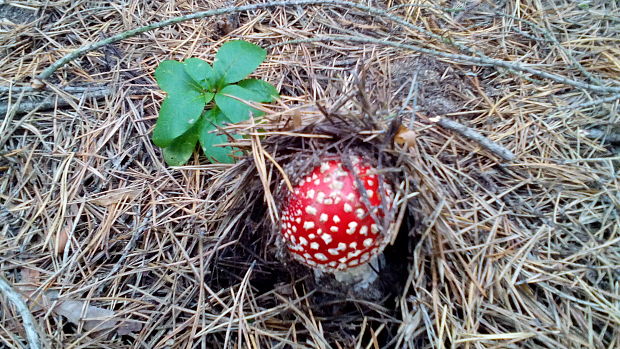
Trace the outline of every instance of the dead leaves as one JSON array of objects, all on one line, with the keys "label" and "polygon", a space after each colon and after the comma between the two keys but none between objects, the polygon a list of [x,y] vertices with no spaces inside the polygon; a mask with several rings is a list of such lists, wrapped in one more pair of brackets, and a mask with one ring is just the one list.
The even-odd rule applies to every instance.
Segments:
[{"label": "dead leaves", "polygon": [[118,315],[115,311],[91,305],[88,301],[80,300],[58,300],[54,306],[53,302],[59,295],[54,291],[45,292],[44,298],[49,307],[56,314],[63,316],[70,322],[78,326],[81,324],[84,331],[101,331],[114,329],[118,335],[125,335],[142,330],[142,324],[136,321],[119,319]]},{"label": "dead leaves", "polygon": [[[59,315],[76,326],[80,332],[98,332],[107,331],[120,335],[125,335],[142,330],[142,324],[134,320],[127,319],[125,314],[103,307],[92,305],[93,300],[74,298],[69,298],[62,296],[55,290],[46,290],[53,285],[41,282],[45,278],[40,274],[45,271],[29,267],[22,267],[20,272],[21,276],[21,286],[16,286],[21,294],[29,300],[29,304],[32,311],[42,311]],[[73,238],[73,229],[82,216],[85,203],[90,203],[102,207],[103,221],[93,233],[89,244],[85,248],[98,248],[107,237],[112,225],[123,212],[123,208],[138,197],[139,189],[123,187],[110,191],[86,201],[68,203],[66,210],[66,214],[61,226],[52,237],[53,253],[61,255],[70,247],[78,241]]]},{"label": "dead leaves", "polygon": [[37,286],[41,281],[41,271],[31,268],[25,267],[20,270],[21,278],[21,286],[16,287],[26,298],[30,299],[30,306],[32,311],[42,310],[47,312],[50,311],[55,314],[60,315],[79,328],[86,332],[90,331],[97,332],[109,330],[113,330],[119,335],[126,335],[131,333],[140,331],[143,325],[135,320],[125,319],[119,314],[112,310],[96,306],[90,305],[90,301],[82,300],[59,298],[58,291],[46,291],[37,295]]}]

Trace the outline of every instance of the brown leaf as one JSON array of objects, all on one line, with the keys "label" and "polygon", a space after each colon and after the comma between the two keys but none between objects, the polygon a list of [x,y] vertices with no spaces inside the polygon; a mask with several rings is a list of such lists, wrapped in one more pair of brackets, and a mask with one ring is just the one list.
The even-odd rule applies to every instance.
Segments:
[{"label": "brown leaf", "polygon": [[296,129],[302,126],[302,117],[300,113],[293,113],[287,121],[287,124],[285,129],[290,130]]},{"label": "brown leaf", "polygon": [[[64,316],[70,322],[76,325],[83,323],[83,330],[88,331],[92,330],[99,331],[115,328],[119,335],[123,335],[142,330],[142,324],[133,320],[119,319],[115,311],[95,306],[89,305],[88,302],[80,300],[63,300],[56,303],[52,310],[56,314]],[[52,305],[51,299],[58,295],[56,292],[51,291],[46,294],[48,298],[47,307]]]},{"label": "brown leaf", "polygon": [[63,229],[58,232],[55,239],[55,253],[57,254],[61,254],[64,252],[67,242],[69,238],[69,233],[72,227],[72,225],[70,221],[68,221],[65,225]]},{"label": "brown leaf", "polygon": [[40,282],[41,276],[40,271],[28,267],[24,267],[20,269],[21,279],[21,285],[16,286],[16,288],[22,295],[28,299],[30,299],[36,289],[39,282]]},{"label": "brown leaf", "polygon": [[40,271],[26,267],[22,267],[20,271],[21,277],[21,283],[31,284],[35,284],[39,282],[40,280]]},{"label": "brown leaf", "polygon": [[415,132],[401,125],[394,138],[395,142],[399,145],[409,147],[411,147],[415,146],[416,136]]}]

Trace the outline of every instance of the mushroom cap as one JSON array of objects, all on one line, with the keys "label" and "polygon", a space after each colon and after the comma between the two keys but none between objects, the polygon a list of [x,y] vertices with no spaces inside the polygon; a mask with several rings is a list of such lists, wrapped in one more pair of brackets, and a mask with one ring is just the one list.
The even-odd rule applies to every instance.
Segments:
[{"label": "mushroom cap", "polygon": [[[382,252],[390,238],[381,233],[381,228],[369,213],[368,207],[364,203],[366,198],[380,221],[384,215],[380,207],[383,196],[387,209],[392,205],[392,192],[388,183],[383,180],[384,195],[380,195],[379,176],[374,172],[374,168],[366,163],[358,156],[351,156],[355,175],[345,168],[340,159],[326,158],[295,186],[282,207],[281,218],[281,231],[288,248],[294,258],[309,266],[330,272],[352,268],[365,264],[375,255]],[[356,181],[356,175],[364,187],[365,199],[360,194]]]}]

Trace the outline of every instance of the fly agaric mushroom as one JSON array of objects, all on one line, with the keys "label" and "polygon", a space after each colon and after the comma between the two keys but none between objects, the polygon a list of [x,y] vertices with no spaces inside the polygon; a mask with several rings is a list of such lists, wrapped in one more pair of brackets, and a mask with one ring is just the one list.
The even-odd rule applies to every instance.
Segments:
[{"label": "fly agaric mushroom", "polygon": [[[379,183],[380,177],[375,173],[373,167],[365,163],[357,156],[350,156],[355,174],[350,172],[338,158],[326,158],[296,185],[282,208],[281,223],[281,231],[288,248],[296,260],[321,271],[334,273],[356,269],[372,260],[374,256],[380,254],[390,239],[381,232],[380,222],[375,222],[375,218],[383,218],[384,214],[380,208],[383,199],[386,208],[391,206],[391,191],[387,182]],[[363,185],[363,195],[358,188],[358,182]],[[370,208],[365,203],[370,203]]]}]

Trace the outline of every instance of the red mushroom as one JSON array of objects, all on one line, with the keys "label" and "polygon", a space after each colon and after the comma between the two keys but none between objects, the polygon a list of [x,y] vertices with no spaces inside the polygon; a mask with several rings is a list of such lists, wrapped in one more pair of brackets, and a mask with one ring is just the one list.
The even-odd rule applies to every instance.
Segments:
[{"label": "red mushroom", "polygon": [[[390,238],[381,233],[380,222],[375,222],[374,217],[380,219],[385,215],[379,208],[383,197],[388,208],[391,204],[392,198],[388,183],[379,184],[379,177],[371,166],[365,163],[357,156],[352,156],[351,160],[355,174],[346,169],[340,159],[327,158],[296,185],[282,209],[281,222],[281,231],[290,251],[295,258],[305,264],[323,271],[332,272],[345,270],[363,265],[370,261],[372,257],[382,252]],[[365,194],[361,196],[357,184],[360,180]],[[386,195],[379,194],[381,186]],[[370,203],[371,207],[367,207],[366,203]],[[372,215],[369,209],[374,210]]]}]

